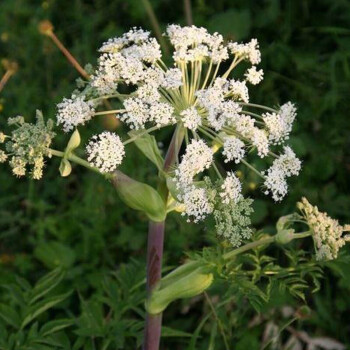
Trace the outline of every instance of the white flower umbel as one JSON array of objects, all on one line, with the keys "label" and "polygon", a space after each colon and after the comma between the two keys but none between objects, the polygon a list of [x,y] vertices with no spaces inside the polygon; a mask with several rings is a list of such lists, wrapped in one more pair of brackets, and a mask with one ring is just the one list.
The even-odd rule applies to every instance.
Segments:
[{"label": "white flower umbel", "polygon": [[228,204],[231,202],[236,203],[242,198],[242,193],[241,195],[242,187],[241,182],[235,174],[231,172],[229,172],[223,183],[221,187],[222,191],[220,193],[221,198],[223,203]]},{"label": "white flower umbel", "polygon": [[93,136],[90,140],[86,147],[87,158],[91,166],[98,168],[102,173],[106,173],[114,171],[117,167],[121,164],[125,154],[124,146],[118,135],[111,132],[104,132],[100,134]]},{"label": "white flower umbel", "polygon": [[178,167],[175,172],[177,180],[177,185],[179,189],[186,191],[187,186],[191,184],[194,176],[200,173],[209,168],[213,160],[213,152],[211,148],[207,146],[203,140],[197,140],[193,139],[191,143],[187,146],[186,151]]},{"label": "white flower umbel", "polygon": [[234,136],[230,136],[225,138],[223,148],[223,152],[222,152],[225,157],[225,163],[229,162],[230,161],[234,161],[237,165],[242,160],[245,154],[245,145],[243,141],[242,141],[238,138]]},{"label": "white flower umbel", "polygon": [[234,99],[242,101],[246,103],[250,102],[249,101],[249,95],[247,86],[245,81],[240,81],[232,79],[229,83],[229,91],[233,96]]},{"label": "white flower umbel", "polygon": [[161,85],[166,89],[174,89],[178,88],[183,85],[182,78],[182,73],[180,69],[176,68],[171,68],[167,70],[165,74],[164,83]]},{"label": "white flower umbel", "polygon": [[272,197],[276,202],[280,201],[284,198],[288,191],[288,185],[286,181],[286,179],[285,172],[280,167],[276,167],[272,166],[267,171],[266,177],[265,180],[264,185],[266,188],[265,194],[267,194],[271,193]]},{"label": "white flower umbel", "polygon": [[246,80],[252,84],[252,85],[256,85],[260,83],[263,79],[263,71],[262,69],[258,70],[257,71],[256,66],[252,66],[254,67],[249,68],[245,74]]},{"label": "white flower umbel", "polygon": [[292,130],[293,123],[295,119],[296,115],[296,109],[294,105],[290,102],[288,102],[280,107],[279,112],[266,113],[262,115],[264,121],[269,132],[269,137],[270,141],[274,144],[278,144],[282,143],[289,138],[289,135]]},{"label": "white flower umbel", "polygon": [[57,118],[57,125],[62,124],[62,127],[65,132],[69,132],[79,125],[84,125],[87,121],[91,120],[94,115],[95,111],[94,107],[93,102],[89,101],[85,101],[85,97],[78,97],[73,95],[71,99],[64,98],[62,102],[57,105],[58,111],[56,118]]},{"label": "white flower umbel", "polygon": [[268,136],[265,130],[254,128],[251,137],[252,144],[256,147],[258,155],[262,158],[263,158],[268,155],[269,149],[269,145]]},{"label": "white flower umbel", "polygon": [[206,189],[202,188],[197,188],[193,186],[187,189],[183,197],[183,202],[185,206],[185,211],[182,215],[186,214],[189,218],[188,221],[192,221],[196,223],[197,222],[205,219],[208,214],[212,213],[213,209],[213,205],[210,202],[207,193]]},{"label": "white flower umbel", "polygon": [[275,201],[279,201],[283,199],[287,192],[288,187],[287,185],[286,178],[294,175],[295,176],[299,174],[301,167],[301,162],[296,156],[292,149],[288,146],[284,146],[284,153],[274,160],[272,166],[268,169],[266,179],[264,184],[267,189],[267,195],[270,190]]},{"label": "white flower umbel", "polygon": [[132,98],[134,97],[124,100],[124,105],[126,112],[122,115],[120,119],[125,122],[129,125],[131,129],[138,129],[143,128],[146,122],[150,120],[149,106],[144,99],[138,98]]},{"label": "white flower umbel", "polygon": [[184,110],[180,113],[181,119],[184,124],[185,127],[191,130],[197,130],[198,126],[202,125],[202,118],[195,107],[193,106]]},{"label": "white flower umbel", "polygon": [[[194,26],[169,25],[164,36],[172,43],[174,64],[170,67],[162,60],[160,47],[156,39],[152,38],[150,32],[135,28],[117,38],[110,39],[102,45],[97,67],[74,104],[73,100],[64,100],[61,105],[62,113],[58,115],[58,121],[68,131],[92,118],[95,113],[94,109],[102,105],[101,101],[114,99],[115,105],[120,104],[113,112],[128,128],[141,131],[132,133],[125,145],[165,127],[177,129],[176,134],[180,154],[167,171],[167,176],[173,177],[177,189],[176,199],[187,203],[186,215],[197,221],[210,214],[209,206],[214,205],[216,226],[221,236],[226,237],[235,245],[250,234],[244,215],[233,205],[240,203],[242,210],[250,205],[239,197],[240,183],[231,170],[224,180],[221,167],[216,165],[221,153],[228,167],[240,163],[264,178],[264,191],[271,194],[274,200],[279,201],[286,195],[288,187],[286,180],[289,176],[297,175],[300,169],[300,162],[290,148],[286,147],[282,155],[276,156],[276,148],[288,139],[296,114],[295,106],[289,102],[276,109],[252,103],[249,90],[263,80],[263,71],[257,67],[261,59],[258,41],[254,39],[247,43],[226,42],[220,33],[209,33],[207,29]],[[108,157],[88,155],[91,163],[105,172],[113,171],[124,155],[122,146],[106,137],[111,142],[110,149],[118,148],[119,152],[111,151]],[[245,159],[249,150],[251,156],[274,158],[272,166],[267,170],[258,170]],[[248,65],[242,77],[237,74],[236,67],[243,61]],[[91,144],[97,149],[102,140],[97,136]],[[233,227],[239,222],[242,228],[239,234]],[[191,201],[190,192],[196,195],[197,200]],[[101,155],[108,154],[107,146]],[[96,112],[102,115],[112,111]],[[211,186],[206,179],[210,176]],[[195,210],[195,203],[201,209]],[[203,189],[203,181],[207,183]]]},{"label": "white flower umbel", "polygon": [[234,42],[229,43],[228,46],[229,50],[235,55],[240,58],[248,60],[253,64],[259,64],[261,60],[261,54],[259,49],[259,45],[257,39],[253,39],[248,43],[246,44],[242,44]]},{"label": "white flower umbel", "polygon": [[174,107],[170,105],[167,103],[158,102],[150,105],[149,112],[150,121],[154,122],[158,127],[165,126],[171,124],[175,124],[176,120],[173,114],[174,112]]},{"label": "white flower umbel", "polygon": [[286,177],[295,176],[299,175],[299,173],[301,169],[301,162],[296,156],[294,152],[289,146],[285,146],[284,149],[284,153],[281,155],[274,161],[272,166],[281,168],[284,172]]}]

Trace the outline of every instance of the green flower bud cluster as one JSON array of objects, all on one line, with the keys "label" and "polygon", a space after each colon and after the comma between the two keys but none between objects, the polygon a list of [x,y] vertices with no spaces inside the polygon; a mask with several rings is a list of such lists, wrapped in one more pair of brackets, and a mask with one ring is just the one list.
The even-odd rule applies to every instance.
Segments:
[{"label": "green flower bud cluster", "polygon": [[39,179],[42,177],[45,157],[52,157],[49,148],[56,133],[52,132],[53,124],[52,120],[49,120],[46,124],[41,112],[37,111],[35,124],[30,123],[26,123],[22,116],[18,116],[13,118],[9,118],[8,123],[10,125],[16,126],[16,129],[12,131],[11,136],[0,135],[0,142],[5,142],[6,153],[1,150],[0,157],[0,161],[5,161],[9,158],[9,163],[12,169],[13,174],[17,176],[24,176],[27,171],[27,165],[32,166],[32,169],[30,173],[32,178]]},{"label": "green flower bud cluster", "polygon": [[[32,179],[40,179],[42,176],[44,164],[44,157],[52,157],[49,148],[53,139],[56,134],[52,131],[53,125],[52,119],[45,123],[42,112],[38,111],[36,112],[36,124],[26,123],[21,115],[13,118],[9,118],[8,124],[18,127],[12,132],[11,136],[1,137],[2,140],[5,141],[6,157],[10,157],[9,163],[12,169],[13,174],[17,176],[25,176],[27,169],[27,165],[32,166],[31,175]],[[6,160],[3,153],[1,159]],[[6,142],[5,138],[9,140]]]},{"label": "green flower bud cluster", "polygon": [[328,216],[327,213],[320,212],[317,206],[312,206],[306,198],[302,198],[301,202],[298,203],[298,209],[302,212],[304,217],[312,232],[312,236],[314,240],[316,252],[316,260],[331,260],[337,258],[339,249],[350,241],[350,235],[343,235],[343,232],[347,232],[350,231],[350,225],[341,226],[338,221]]},{"label": "green flower bud cluster", "polygon": [[[252,232],[250,215],[255,210],[251,207],[253,200],[249,198],[244,198],[241,196],[237,202],[233,201],[227,202],[226,203],[218,196],[212,196],[214,201],[213,206],[214,207],[213,214],[215,225],[217,235],[222,238],[228,240],[233,247],[237,247],[241,245],[243,240],[251,238]],[[220,180],[214,185],[212,184],[209,178],[204,178],[205,185],[209,191],[215,189],[216,193],[220,191],[222,184]]]},{"label": "green flower bud cluster", "polygon": [[3,133],[0,137],[0,141],[5,142],[6,154],[3,150],[0,155],[1,161],[5,161],[10,157],[9,163],[12,169],[13,174],[17,176],[24,176],[27,171],[27,165],[33,166],[30,174],[33,179],[40,179],[42,176],[44,165],[44,157],[52,157],[49,148],[53,139],[56,134],[52,131],[53,125],[52,119],[45,123],[42,112],[38,111],[36,113],[36,124],[26,123],[23,117],[19,116],[8,119],[8,124],[18,127],[12,131],[11,136],[5,136]]}]

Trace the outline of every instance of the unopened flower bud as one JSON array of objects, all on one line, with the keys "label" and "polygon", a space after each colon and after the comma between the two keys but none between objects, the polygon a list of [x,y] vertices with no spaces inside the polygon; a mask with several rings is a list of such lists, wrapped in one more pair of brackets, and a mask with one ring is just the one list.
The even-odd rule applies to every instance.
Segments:
[{"label": "unopened flower bud", "polygon": [[283,244],[281,245],[287,244],[293,240],[295,231],[292,229],[284,229],[286,230],[281,230],[276,234],[275,239],[276,243]]},{"label": "unopened flower bud", "polygon": [[40,22],[38,28],[39,32],[44,35],[50,35],[52,32],[54,28],[52,24],[49,20],[44,20]]},{"label": "unopened flower bud", "polygon": [[67,159],[63,158],[60,164],[59,170],[62,177],[65,177],[69,176],[72,170],[71,164],[70,163]]}]

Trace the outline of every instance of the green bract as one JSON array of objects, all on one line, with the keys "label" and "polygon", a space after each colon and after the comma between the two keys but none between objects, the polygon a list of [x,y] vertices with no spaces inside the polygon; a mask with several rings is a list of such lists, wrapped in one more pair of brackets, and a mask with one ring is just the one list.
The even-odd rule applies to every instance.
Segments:
[{"label": "green bract", "polygon": [[154,291],[149,299],[146,303],[146,309],[151,314],[156,314],[160,313],[172,302],[178,299],[193,297],[200,294],[210,287],[213,281],[213,274],[205,267],[198,267],[191,271],[191,268],[195,266],[195,263],[191,266],[184,265],[184,270],[177,275],[172,276],[171,281],[169,280],[165,287],[162,289],[162,283],[160,289]]},{"label": "green bract", "polygon": [[155,189],[148,185],[134,180],[119,171],[115,171],[115,175],[111,180],[115,187],[120,197],[128,206],[132,208],[143,212],[147,215],[149,219],[156,222],[160,222],[164,221],[166,214],[166,209],[165,204],[158,192]]}]

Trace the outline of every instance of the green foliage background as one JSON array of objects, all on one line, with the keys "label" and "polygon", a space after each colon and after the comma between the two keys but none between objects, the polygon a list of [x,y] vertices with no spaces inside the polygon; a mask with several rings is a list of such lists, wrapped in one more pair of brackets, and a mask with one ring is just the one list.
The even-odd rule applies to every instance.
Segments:
[{"label": "green foliage background", "polygon": [[[97,349],[134,348],[142,336],[144,262],[147,225],[146,218],[124,207],[111,186],[98,176],[77,167],[69,178],[59,178],[57,160],[50,160],[43,181],[14,178],[6,166],[0,165],[0,349],[22,349],[17,344],[27,344],[23,349]],[[271,232],[271,227],[278,217],[294,210],[295,202],[303,196],[342,221],[350,223],[350,3],[345,0],[266,0],[260,1],[248,0],[192,0],[194,24],[222,33],[227,38],[242,41],[256,36],[260,43],[265,78],[262,84],[252,91],[254,101],[271,106],[290,100],[297,103],[299,112],[291,141],[297,153],[303,160],[303,170],[300,176],[290,183],[290,196],[279,206],[262,195],[254,175],[242,170],[247,184],[246,193],[255,198],[254,224]],[[71,93],[78,75],[50,40],[38,33],[38,23],[44,19],[50,19],[54,25],[56,34],[82,64],[96,63],[97,49],[104,40],[122,33],[134,25],[153,29],[141,0],[46,0],[0,0],[0,57],[18,61],[19,69],[0,94],[0,130],[5,127],[7,117],[20,114],[31,120],[36,109],[42,109],[45,116],[54,118],[56,104]],[[342,255],[338,261],[326,265],[320,291],[314,295],[306,289],[307,301],[313,311],[311,318],[296,323],[295,328],[306,330],[310,336],[330,336],[350,347],[349,259]],[[179,302],[165,313],[164,349],[213,349],[218,330],[206,324],[196,345],[192,334],[208,310],[205,303]],[[245,301],[243,288],[242,304],[237,299],[227,313],[218,314],[232,334],[235,349],[258,349],[266,322],[271,319],[282,325],[284,321],[277,311],[287,304],[296,307],[304,302],[294,302],[282,291],[260,309],[266,321],[256,327],[246,329],[256,311]],[[177,266],[183,257],[183,252],[200,248],[215,240],[210,230],[188,224],[178,217],[171,216],[167,225],[165,262],[167,266]],[[169,23],[186,24],[182,1],[152,0],[151,4],[163,29]],[[141,180],[155,180],[156,171],[135,148],[124,166],[124,171]],[[212,294],[223,295],[225,288],[217,286]],[[91,132],[102,128],[98,124],[89,126]],[[224,349],[219,339],[215,349]],[[63,138],[57,141],[62,145],[68,141]],[[277,248],[270,253],[278,256]]]}]

